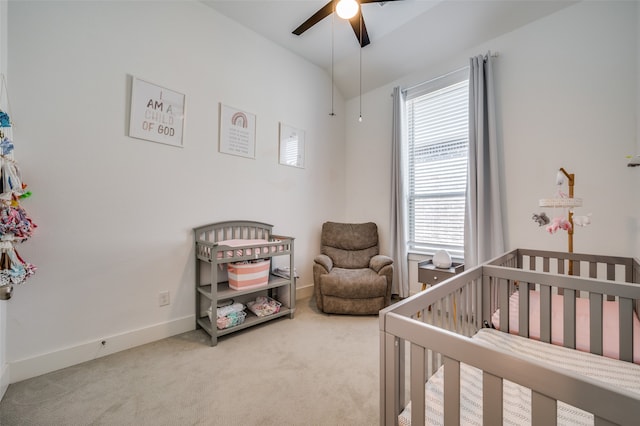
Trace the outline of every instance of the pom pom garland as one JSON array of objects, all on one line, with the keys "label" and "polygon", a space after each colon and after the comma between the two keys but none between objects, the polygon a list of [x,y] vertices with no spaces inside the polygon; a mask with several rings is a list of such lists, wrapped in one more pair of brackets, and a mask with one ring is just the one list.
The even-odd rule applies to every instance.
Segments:
[{"label": "pom pom garland", "polygon": [[0,285],[20,284],[35,273],[36,268],[33,264],[27,263],[21,258],[10,242],[2,242],[0,245],[0,249],[1,253],[0,258]]},{"label": "pom pom garland", "polygon": [[11,121],[8,114],[1,110],[0,111],[0,127],[11,127]]},{"label": "pom pom garland", "polygon": [[20,207],[14,207],[10,206],[0,208],[0,234],[4,238],[5,236],[12,235],[16,240],[23,241],[32,236],[33,231],[37,226],[29,217],[24,209]]},{"label": "pom pom garland", "polygon": [[23,183],[19,167],[13,157],[14,145],[11,132],[11,121],[8,114],[0,109],[0,286],[20,284],[35,273],[36,267],[32,264],[26,262],[20,257],[15,248],[15,244],[25,241],[32,236],[34,229],[38,227],[19,204],[19,200],[31,197],[31,191],[26,191],[27,185]]},{"label": "pom pom garland", "polygon": [[12,141],[8,138],[7,137],[3,137],[1,142],[0,140],[0,152],[2,156],[9,155],[13,150],[14,146]]}]

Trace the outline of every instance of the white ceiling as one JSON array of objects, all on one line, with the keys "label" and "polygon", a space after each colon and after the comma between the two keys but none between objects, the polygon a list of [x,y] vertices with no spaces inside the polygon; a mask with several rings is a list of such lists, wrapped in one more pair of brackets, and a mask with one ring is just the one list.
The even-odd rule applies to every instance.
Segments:
[{"label": "white ceiling", "polygon": [[362,91],[366,92],[447,59],[449,55],[468,49],[555,12],[576,2],[578,0],[406,0],[364,4],[362,11],[371,43],[360,51],[358,42],[349,23],[337,17],[327,17],[298,37],[291,32],[328,2],[328,0],[200,0],[205,4],[270,40],[303,57],[331,73],[333,43],[333,73],[336,86],[346,99],[358,96],[360,88],[360,54],[362,54]]}]

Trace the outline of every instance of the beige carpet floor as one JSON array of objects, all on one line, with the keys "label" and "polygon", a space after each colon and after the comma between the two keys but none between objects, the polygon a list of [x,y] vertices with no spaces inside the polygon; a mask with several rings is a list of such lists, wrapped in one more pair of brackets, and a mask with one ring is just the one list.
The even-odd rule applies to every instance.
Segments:
[{"label": "beige carpet floor", "polygon": [[298,301],[295,319],[283,318],[221,338],[216,348],[208,345],[208,335],[201,330],[196,330],[10,385],[0,404],[0,425],[336,425],[375,425],[379,423],[379,333],[377,316],[343,316],[322,314],[316,310],[314,299]]}]

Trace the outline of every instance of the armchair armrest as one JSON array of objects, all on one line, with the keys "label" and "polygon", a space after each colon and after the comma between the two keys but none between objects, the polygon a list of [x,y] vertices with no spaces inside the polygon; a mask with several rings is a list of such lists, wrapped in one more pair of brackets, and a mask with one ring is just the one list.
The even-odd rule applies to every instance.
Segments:
[{"label": "armchair armrest", "polygon": [[390,257],[385,255],[377,255],[372,257],[368,266],[376,272],[379,273],[382,268],[388,265],[392,265],[394,260]]},{"label": "armchair armrest", "polygon": [[331,271],[333,267],[333,263],[330,257],[321,253],[314,258],[314,263],[318,264],[324,268],[327,272],[327,273]]}]

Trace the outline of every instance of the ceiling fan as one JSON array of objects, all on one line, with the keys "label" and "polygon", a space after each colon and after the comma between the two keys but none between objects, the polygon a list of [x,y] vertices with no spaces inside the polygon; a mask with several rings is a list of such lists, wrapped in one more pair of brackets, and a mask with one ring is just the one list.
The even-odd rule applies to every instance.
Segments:
[{"label": "ceiling fan", "polygon": [[364,19],[361,20],[361,5],[368,3],[385,3],[389,1],[399,1],[397,0],[351,0],[350,3],[355,3],[355,14],[350,17],[341,15],[341,9],[342,3],[346,0],[331,0],[292,32],[294,35],[300,35],[322,20],[336,11],[340,17],[349,21],[357,39],[362,47],[367,46],[370,42]]}]

